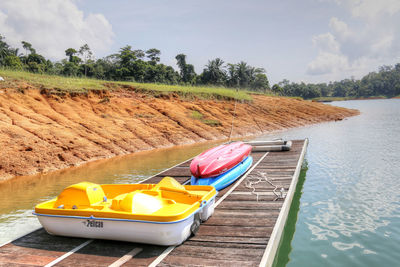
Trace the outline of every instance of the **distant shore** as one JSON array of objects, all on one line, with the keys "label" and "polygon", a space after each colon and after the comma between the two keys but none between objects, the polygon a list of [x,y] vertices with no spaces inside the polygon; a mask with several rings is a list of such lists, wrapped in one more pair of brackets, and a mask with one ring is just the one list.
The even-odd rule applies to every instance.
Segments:
[{"label": "distant shore", "polygon": [[383,99],[399,99],[400,97],[400,96],[396,96],[391,98],[388,98],[384,96],[373,96],[369,97],[320,97],[312,99],[313,102],[327,102],[340,101],[359,100],[366,100]]}]

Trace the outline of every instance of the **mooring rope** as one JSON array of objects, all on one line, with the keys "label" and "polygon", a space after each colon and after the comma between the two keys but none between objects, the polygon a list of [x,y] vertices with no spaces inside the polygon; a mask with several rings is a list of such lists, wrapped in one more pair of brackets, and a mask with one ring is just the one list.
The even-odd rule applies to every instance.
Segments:
[{"label": "mooring rope", "polygon": [[231,140],[232,132],[233,134],[234,120],[236,115],[236,111],[237,101],[239,100],[235,99],[234,113],[232,117],[231,132],[230,130],[229,140],[228,142],[232,141]]},{"label": "mooring rope", "polygon": [[278,188],[278,186],[277,186],[270,181],[267,177],[267,173],[265,172],[257,172],[261,175],[256,177],[258,178],[253,178],[253,180],[252,181],[250,177],[247,181],[246,179],[245,187],[252,190],[251,194],[252,194],[256,195],[257,203],[259,200],[259,192],[256,192],[256,190],[255,185],[258,184],[264,180],[272,186],[275,188],[272,191],[276,197],[275,198],[273,201],[275,201],[279,199],[284,199],[286,195],[284,195],[284,190],[283,186],[280,190],[280,194],[279,195],[276,191]]}]

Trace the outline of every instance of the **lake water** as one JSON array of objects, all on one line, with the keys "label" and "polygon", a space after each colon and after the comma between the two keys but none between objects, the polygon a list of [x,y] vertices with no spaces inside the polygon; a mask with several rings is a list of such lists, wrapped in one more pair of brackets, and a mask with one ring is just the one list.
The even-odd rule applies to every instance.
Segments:
[{"label": "lake water", "polygon": [[[399,266],[400,258],[400,100],[370,100],[366,101],[356,101],[336,102],[331,104],[361,110],[361,115],[340,121],[320,124],[265,136],[264,138],[282,137],[288,139],[310,138],[306,160],[308,166],[302,190],[294,202],[298,204],[299,210],[291,214],[289,229],[279,253],[278,266]],[[85,180],[100,183],[129,183],[136,182],[189,158],[214,145],[211,143],[166,149],[87,164],[81,167],[39,176],[34,179],[27,177],[0,184],[0,244],[40,225],[31,213],[36,203],[55,197],[65,186]]]},{"label": "lake water", "polygon": [[302,191],[297,215],[291,217],[293,232],[286,237],[279,255],[280,259],[278,266],[363,266],[400,266],[400,98],[391,100],[378,100],[334,102],[333,105],[357,109],[361,111],[361,115],[349,118],[343,121],[326,123],[289,131],[279,135],[287,139],[298,138],[310,138],[306,159],[308,167]]}]

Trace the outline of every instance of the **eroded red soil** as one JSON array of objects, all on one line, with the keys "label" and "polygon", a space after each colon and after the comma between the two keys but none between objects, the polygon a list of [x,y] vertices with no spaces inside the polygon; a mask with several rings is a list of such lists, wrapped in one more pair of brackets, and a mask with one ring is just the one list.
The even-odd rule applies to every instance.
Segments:
[{"label": "eroded red soil", "polygon": [[[226,138],[230,133],[235,101],[184,100],[175,95],[168,97],[160,98],[125,90],[99,95],[91,93],[86,96],[61,96],[42,94],[36,89],[28,89],[21,93],[13,89],[0,89],[0,181],[21,175],[29,175],[78,165],[89,161],[156,148]],[[346,117],[358,114],[358,111],[341,108],[315,102],[284,98],[255,95],[253,103],[237,103],[233,137],[248,136],[294,127],[334,120],[340,120]]]}]

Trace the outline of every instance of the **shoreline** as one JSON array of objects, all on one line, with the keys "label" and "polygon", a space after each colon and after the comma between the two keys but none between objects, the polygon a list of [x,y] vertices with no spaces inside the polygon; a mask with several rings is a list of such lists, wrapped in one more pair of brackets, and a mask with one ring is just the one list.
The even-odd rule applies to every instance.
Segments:
[{"label": "shoreline", "polygon": [[[187,100],[175,95],[159,98],[135,92],[122,90],[111,92],[106,95],[89,94],[85,96],[61,96],[43,94],[37,89],[29,89],[21,93],[12,89],[3,89],[0,95],[0,144],[3,148],[0,154],[0,182],[20,176],[29,176],[68,168],[103,159],[161,148],[167,148],[179,145],[195,144],[213,141],[219,142],[229,138],[235,102],[226,100]],[[254,95],[252,102],[238,103],[232,137],[234,139],[256,136],[282,130],[329,121],[335,121],[359,114],[358,111],[302,100],[258,95]]]},{"label": "shoreline", "polygon": [[321,97],[310,99],[311,101],[316,102],[320,102],[324,103],[325,102],[344,101],[363,100],[377,100],[396,99],[400,99],[400,96],[389,97],[381,96],[372,96],[370,97],[359,97],[355,98],[349,97]]}]

